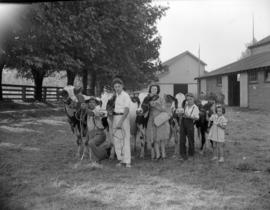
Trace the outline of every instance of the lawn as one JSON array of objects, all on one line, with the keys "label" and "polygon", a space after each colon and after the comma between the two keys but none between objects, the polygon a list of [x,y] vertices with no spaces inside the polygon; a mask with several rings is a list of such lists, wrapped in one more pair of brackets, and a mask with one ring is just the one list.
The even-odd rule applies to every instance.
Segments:
[{"label": "lawn", "polygon": [[270,209],[270,114],[262,111],[228,108],[226,115],[229,120],[225,159],[225,163],[220,164],[210,161],[211,157],[210,148],[204,155],[196,154],[195,158],[184,162],[180,162],[172,158],[173,148],[167,148],[168,158],[162,161],[154,162],[148,159],[142,160],[134,157],[132,168],[116,168],[114,161],[102,161],[103,168],[91,168],[86,160],[80,163],[75,158],[76,149],[75,138],[71,132],[64,116],[25,117],[16,119],[7,117],[0,120],[0,195],[1,209],[20,210],[63,210],[106,209],[206,209]]}]

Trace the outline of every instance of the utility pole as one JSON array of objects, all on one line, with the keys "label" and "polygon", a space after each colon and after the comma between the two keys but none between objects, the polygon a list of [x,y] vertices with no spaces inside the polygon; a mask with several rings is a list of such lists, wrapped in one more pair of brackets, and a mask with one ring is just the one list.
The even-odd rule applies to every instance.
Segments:
[{"label": "utility pole", "polygon": [[200,82],[200,45],[199,43],[198,56],[199,60],[198,61],[198,66],[199,64],[198,69],[198,89],[197,87],[198,95],[197,93],[198,97],[201,91]]}]

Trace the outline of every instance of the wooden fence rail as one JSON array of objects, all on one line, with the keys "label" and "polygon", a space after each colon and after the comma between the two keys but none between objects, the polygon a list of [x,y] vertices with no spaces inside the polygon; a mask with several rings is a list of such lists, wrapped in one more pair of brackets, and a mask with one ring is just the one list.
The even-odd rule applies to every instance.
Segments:
[{"label": "wooden fence rail", "polygon": [[[34,86],[24,85],[3,84],[2,84],[2,91],[3,99],[21,100],[24,101],[30,100],[34,98],[35,87]],[[62,87],[48,86],[44,86],[42,89],[42,100],[46,101],[51,100],[59,100],[60,98],[60,92],[62,89]]]}]

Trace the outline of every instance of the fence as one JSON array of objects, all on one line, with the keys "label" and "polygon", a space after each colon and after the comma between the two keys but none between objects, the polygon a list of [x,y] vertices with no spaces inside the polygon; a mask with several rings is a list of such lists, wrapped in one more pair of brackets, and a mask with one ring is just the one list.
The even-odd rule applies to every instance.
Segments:
[{"label": "fence", "polygon": [[[21,100],[24,101],[30,100],[34,98],[35,87],[34,86],[24,85],[3,84],[2,84],[2,91],[3,99]],[[42,89],[42,98],[44,101],[55,100],[59,100],[60,98],[60,92],[62,89],[62,87],[46,86],[45,85]]]}]

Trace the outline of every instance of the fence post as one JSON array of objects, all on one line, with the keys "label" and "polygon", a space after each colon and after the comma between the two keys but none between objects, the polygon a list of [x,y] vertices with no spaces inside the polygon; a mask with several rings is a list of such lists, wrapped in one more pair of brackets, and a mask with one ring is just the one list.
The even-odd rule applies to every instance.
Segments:
[{"label": "fence post", "polygon": [[26,87],[24,85],[22,88],[22,101],[26,101]]},{"label": "fence post", "polygon": [[59,87],[57,87],[56,90],[56,96],[58,102],[59,100]]},{"label": "fence post", "polygon": [[43,87],[43,93],[44,91],[43,100],[46,101],[47,91],[47,87]]}]

